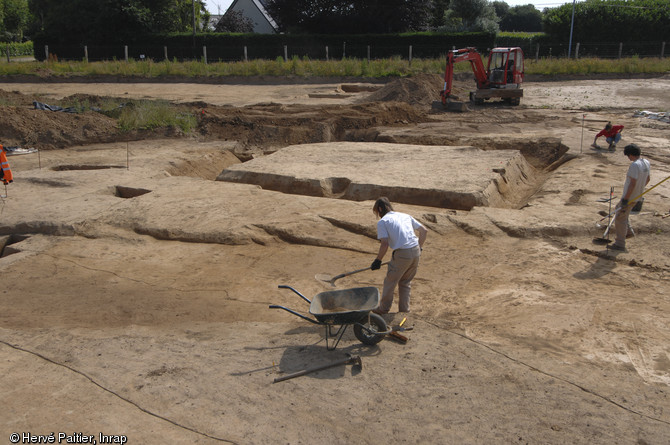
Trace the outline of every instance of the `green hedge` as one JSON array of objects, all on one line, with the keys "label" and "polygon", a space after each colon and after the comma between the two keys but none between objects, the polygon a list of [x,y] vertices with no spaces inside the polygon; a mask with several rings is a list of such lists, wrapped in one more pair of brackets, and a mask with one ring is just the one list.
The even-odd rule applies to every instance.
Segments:
[{"label": "green hedge", "polygon": [[8,43],[4,42],[0,42],[0,50],[3,56],[7,55],[8,49],[10,57],[19,56],[33,56],[33,43],[34,42],[30,41],[22,43],[12,42]]},{"label": "green hedge", "polygon": [[666,0],[588,0],[575,3],[569,2],[555,8],[549,8],[543,18],[543,30],[549,35],[553,36],[554,41],[561,40],[566,43],[572,28],[574,38],[582,42],[620,42],[627,43],[657,41],[670,41],[670,2]]}]

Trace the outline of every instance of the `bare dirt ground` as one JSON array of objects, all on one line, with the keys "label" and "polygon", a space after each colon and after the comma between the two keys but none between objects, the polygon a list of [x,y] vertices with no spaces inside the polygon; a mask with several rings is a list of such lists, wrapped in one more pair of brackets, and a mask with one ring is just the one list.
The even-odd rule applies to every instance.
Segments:
[{"label": "bare dirt ground", "polygon": [[[0,203],[1,272],[0,311],[0,443],[54,433],[74,436],[125,435],[129,443],[395,443],[666,444],[670,435],[670,217],[670,179],[647,194],[641,214],[630,217],[638,236],[628,240],[628,252],[616,254],[592,242],[605,228],[595,226],[609,206],[598,199],[620,194],[628,162],[621,152],[625,144],[636,141],[652,164],[651,186],[670,176],[670,124],[634,116],[634,110],[669,111],[670,78],[526,82],[521,107],[488,104],[465,113],[444,113],[434,102],[439,99],[440,77],[426,76],[380,86],[346,81],[329,84],[34,84],[0,83],[0,135],[5,146],[37,147],[41,152],[9,157],[15,180]],[[396,207],[414,215],[430,229],[413,292],[406,345],[387,339],[375,346],[363,346],[349,329],[335,351],[326,351],[324,328],[267,305],[280,304],[307,313],[307,304],[280,284],[290,285],[309,298],[331,287],[315,279],[317,273],[335,274],[369,266],[377,250],[371,202],[298,195],[214,180],[228,166],[270,155],[291,144],[357,141],[365,151],[387,143],[519,150],[534,168],[513,204],[460,210],[405,204]],[[185,136],[168,129],[121,135],[114,120],[92,111],[78,114],[33,110],[32,100],[57,103],[74,95],[94,104],[98,97],[165,98],[199,115],[198,134]],[[625,125],[624,137],[614,153],[589,149],[595,133],[609,120]],[[346,353],[361,356],[363,367],[340,366],[279,383],[274,378],[344,358]],[[338,280],[337,287],[380,286],[384,273],[367,271]],[[553,163],[542,153],[558,139],[568,151]],[[431,180],[451,173],[426,162],[423,174]],[[403,317],[394,313],[386,320],[396,327]],[[374,185],[386,177],[382,170],[369,181]],[[464,81],[458,87],[465,92],[472,86]]]}]

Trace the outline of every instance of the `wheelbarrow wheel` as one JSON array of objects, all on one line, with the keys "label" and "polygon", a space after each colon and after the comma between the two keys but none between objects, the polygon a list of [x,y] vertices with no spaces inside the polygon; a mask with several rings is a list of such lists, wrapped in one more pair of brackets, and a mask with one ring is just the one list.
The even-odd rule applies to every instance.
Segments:
[{"label": "wheelbarrow wheel", "polygon": [[367,316],[354,325],[353,329],[356,337],[359,341],[366,345],[375,345],[384,339],[385,334],[376,334],[376,332],[387,332],[387,326],[385,320],[380,315],[373,313],[369,313],[369,317]]}]

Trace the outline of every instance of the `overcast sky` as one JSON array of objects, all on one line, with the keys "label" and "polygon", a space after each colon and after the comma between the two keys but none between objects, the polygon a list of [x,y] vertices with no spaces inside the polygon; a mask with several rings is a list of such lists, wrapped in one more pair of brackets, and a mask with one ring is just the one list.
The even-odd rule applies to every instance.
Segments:
[{"label": "overcast sky", "polygon": [[[537,9],[541,10],[548,7],[556,7],[566,3],[572,3],[572,1],[558,0],[535,0],[531,1],[525,0],[502,0],[511,6],[533,4]],[[206,0],[207,9],[212,14],[218,14],[219,12],[223,15],[230,5],[231,5],[233,0]]]},{"label": "overcast sky", "polygon": [[232,3],[233,0],[206,0],[207,10],[212,14],[219,14],[220,9],[220,14],[224,14],[225,12]]}]

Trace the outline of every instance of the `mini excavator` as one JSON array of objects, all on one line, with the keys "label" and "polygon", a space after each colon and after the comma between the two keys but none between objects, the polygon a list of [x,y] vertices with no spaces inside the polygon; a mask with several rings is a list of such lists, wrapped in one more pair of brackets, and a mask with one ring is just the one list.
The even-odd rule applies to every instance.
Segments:
[{"label": "mini excavator", "polygon": [[521,87],[524,77],[524,58],[523,51],[518,47],[498,47],[492,49],[489,55],[487,67],[485,69],[481,56],[474,47],[448,51],[444,81],[444,90],[440,93],[443,105],[450,109],[458,111],[465,111],[465,104],[461,102],[454,102],[460,99],[452,95],[453,73],[455,63],[467,61],[471,64],[477,86],[475,91],[470,92],[470,101],[477,105],[482,105],[486,99],[499,98],[511,105],[519,105],[524,92]]}]

